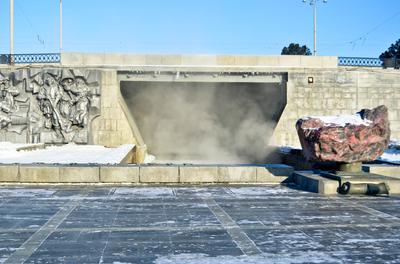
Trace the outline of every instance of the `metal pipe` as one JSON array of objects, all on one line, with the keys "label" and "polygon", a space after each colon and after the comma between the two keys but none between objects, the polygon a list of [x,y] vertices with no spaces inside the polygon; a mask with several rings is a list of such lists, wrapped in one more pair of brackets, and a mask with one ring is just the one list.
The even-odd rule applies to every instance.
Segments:
[{"label": "metal pipe", "polygon": [[314,1],[314,50],[313,55],[316,56],[317,54],[317,2],[319,1]]},{"label": "metal pipe", "polygon": [[63,15],[62,4],[62,0],[60,0],[60,5],[59,9],[60,15],[59,13],[60,17],[60,53],[62,53],[63,49]]},{"label": "metal pipe", "polygon": [[388,195],[389,194],[389,190],[388,186],[384,183],[356,183],[346,182],[341,185],[338,191],[339,191],[340,194],[345,194],[372,195],[379,195],[384,194]]},{"label": "metal pipe", "polygon": [[10,0],[10,48],[11,62],[11,64],[13,60],[12,56],[14,53],[14,0]]}]

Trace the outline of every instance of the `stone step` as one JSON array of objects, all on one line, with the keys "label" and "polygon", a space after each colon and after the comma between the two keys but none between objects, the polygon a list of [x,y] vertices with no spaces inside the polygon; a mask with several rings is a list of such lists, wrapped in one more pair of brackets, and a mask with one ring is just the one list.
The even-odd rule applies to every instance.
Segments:
[{"label": "stone step", "polygon": [[367,164],[362,166],[363,171],[371,173],[383,175],[388,176],[395,178],[400,178],[400,166],[385,164]]},{"label": "stone step", "polygon": [[369,183],[374,184],[385,183],[389,190],[389,194],[400,194],[400,178],[392,177],[380,174],[370,173],[357,174],[353,175],[349,175],[341,176],[339,173],[336,177],[331,177],[329,178],[320,174],[314,173],[311,171],[295,171],[293,174],[293,182],[297,185],[302,189],[308,191],[317,193],[325,195],[333,195],[338,194],[338,189],[341,183],[349,182],[353,184],[362,184]]}]

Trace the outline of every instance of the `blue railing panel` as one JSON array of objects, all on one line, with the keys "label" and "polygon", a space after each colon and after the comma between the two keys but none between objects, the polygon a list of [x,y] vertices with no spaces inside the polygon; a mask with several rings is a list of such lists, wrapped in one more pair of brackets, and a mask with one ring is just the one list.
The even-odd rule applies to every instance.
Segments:
[{"label": "blue railing panel", "polygon": [[59,53],[43,53],[39,54],[12,54],[14,55],[6,54],[1,54],[0,57],[0,64],[12,64],[10,63],[19,64],[25,64],[46,63],[60,63],[61,61],[61,54]]},{"label": "blue railing panel", "polygon": [[372,58],[352,57],[338,57],[338,65],[341,66],[349,66],[368,67],[382,67],[382,61],[378,58]]}]

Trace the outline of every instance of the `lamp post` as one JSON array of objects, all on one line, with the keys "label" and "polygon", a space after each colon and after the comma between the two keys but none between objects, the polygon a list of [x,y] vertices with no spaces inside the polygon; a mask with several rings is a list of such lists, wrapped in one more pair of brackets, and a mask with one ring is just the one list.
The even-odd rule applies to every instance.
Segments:
[{"label": "lamp post", "polygon": [[[317,4],[319,0],[303,0],[303,4],[304,3],[310,2],[308,3],[313,6],[314,12],[314,46],[313,55],[316,56],[317,54]],[[327,3],[327,0],[323,0],[323,3]]]},{"label": "lamp post", "polygon": [[10,0],[10,59],[12,60],[14,52],[14,0]]},{"label": "lamp post", "polygon": [[60,0],[59,4],[60,20],[60,53],[62,53],[63,49],[63,19],[62,4],[62,0]]}]

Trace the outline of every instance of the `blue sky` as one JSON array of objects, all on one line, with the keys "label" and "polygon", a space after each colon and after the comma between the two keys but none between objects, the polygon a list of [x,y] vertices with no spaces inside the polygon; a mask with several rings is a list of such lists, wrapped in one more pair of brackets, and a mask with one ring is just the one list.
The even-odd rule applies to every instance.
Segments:
[{"label": "blue sky", "polygon": [[[297,42],[313,48],[313,11],[311,6],[299,0],[79,0],[63,0],[64,12],[64,50],[70,52],[113,52],[136,53],[199,54],[262,54],[269,55],[280,54],[282,47],[292,42]],[[329,0],[327,4],[318,3],[318,55],[326,55],[376,57],[392,43],[400,38],[400,0]],[[15,53],[59,52],[59,0],[15,0]],[[9,0],[0,0],[0,53],[9,53]]]}]

